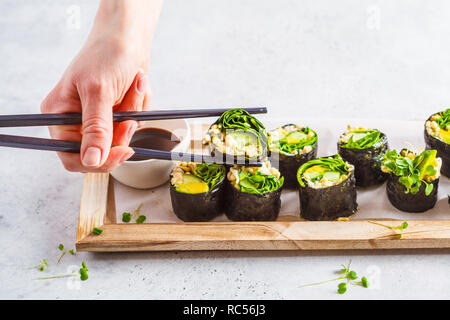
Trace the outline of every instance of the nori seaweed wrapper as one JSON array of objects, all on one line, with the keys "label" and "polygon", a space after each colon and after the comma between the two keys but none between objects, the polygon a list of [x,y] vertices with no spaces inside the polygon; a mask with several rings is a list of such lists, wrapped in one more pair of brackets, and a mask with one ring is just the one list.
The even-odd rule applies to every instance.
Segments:
[{"label": "nori seaweed wrapper", "polygon": [[309,161],[317,157],[318,144],[316,143],[311,151],[307,153],[299,155],[286,155],[282,153],[275,152],[271,152],[271,161],[275,167],[279,170],[281,174],[285,179],[284,183],[283,188],[290,189],[296,189],[298,185],[296,174],[300,166]]},{"label": "nori seaweed wrapper", "polygon": [[[254,157],[250,157],[243,155],[225,154],[219,151],[213,141],[208,142],[211,155],[224,163],[232,163],[242,165],[249,166],[253,163],[266,159],[268,155],[268,146],[267,144],[268,140],[267,131],[261,122],[244,110],[239,108],[235,108],[225,112],[210,126],[207,132],[208,134],[213,125],[225,125],[221,122],[225,119],[232,122],[241,120],[239,117],[243,117],[248,121],[245,126],[234,123],[234,128],[226,128],[221,130],[241,131],[245,133],[254,135],[258,142],[260,149],[258,154]],[[233,116],[237,114],[238,115],[238,119],[233,120]],[[228,115],[231,120],[226,117]]]},{"label": "nori seaweed wrapper", "polygon": [[213,189],[207,192],[195,194],[183,193],[176,191],[176,187],[170,183],[170,192],[172,207],[176,216],[183,221],[188,222],[203,222],[211,220],[223,213],[224,209],[225,183],[226,175],[224,175],[223,179],[215,185]]},{"label": "nori seaweed wrapper", "polygon": [[399,182],[399,177],[394,174],[389,174],[386,187],[387,195],[389,200],[393,206],[402,211],[414,213],[426,211],[434,207],[437,201],[438,186],[439,178],[431,182],[433,185],[433,189],[428,197],[425,193],[426,184],[422,183],[419,190],[416,194],[409,193],[405,193],[406,188],[403,184]]},{"label": "nori seaweed wrapper", "polygon": [[227,180],[226,186],[226,216],[233,221],[273,221],[277,219],[281,206],[281,201],[280,197],[282,188],[262,194],[257,194],[242,192],[238,190]]},{"label": "nori seaweed wrapper", "polygon": [[383,183],[387,178],[387,174],[381,171],[381,165],[385,152],[389,150],[387,138],[385,134],[381,133],[380,135],[381,139],[371,147],[364,149],[348,148],[342,147],[345,143],[339,141],[337,145],[339,154],[341,155],[343,159],[355,166],[355,171],[356,185],[360,187],[369,187]]},{"label": "nori seaweed wrapper", "polygon": [[353,170],[349,175],[347,179],[336,185],[328,187],[315,189],[309,186],[305,179],[305,187],[299,185],[300,213],[301,217],[308,220],[321,221],[334,220],[340,217],[347,217],[352,215],[357,212],[358,206],[357,201],[356,182]]},{"label": "nori seaweed wrapper", "polygon": [[[297,189],[298,185],[297,176],[297,172],[300,166],[309,161],[317,157],[318,145],[318,140],[316,140],[310,152],[296,155],[288,155],[281,152],[275,151],[270,150],[269,153],[273,166],[276,167],[284,178],[284,183],[283,188],[290,189]],[[294,124],[287,124],[281,127],[283,128],[289,126],[296,125]]]},{"label": "nori seaweed wrapper", "polygon": [[442,160],[442,166],[440,170],[441,174],[445,176],[450,178],[450,145],[441,140],[434,137],[428,134],[426,127],[424,131],[424,136],[426,144],[426,150],[437,150],[437,157],[440,157]]}]

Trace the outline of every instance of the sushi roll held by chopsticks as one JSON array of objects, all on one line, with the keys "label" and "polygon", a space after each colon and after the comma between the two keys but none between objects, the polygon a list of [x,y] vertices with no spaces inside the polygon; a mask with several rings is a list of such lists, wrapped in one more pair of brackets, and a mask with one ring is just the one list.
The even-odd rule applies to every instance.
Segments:
[{"label": "sushi roll held by chopsticks", "polygon": [[282,175],[285,179],[284,188],[295,189],[298,185],[296,177],[297,171],[300,166],[308,161],[313,159],[317,156],[318,140],[316,132],[309,128],[293,124],[288,124],[269,132],[269,146],[271,162],[274,166],[278,167]]},{"label": "sushi roll held by chopsticks", "polygon": [[394,207],[402,211],[411,212],[423,212],[434,207],[437,200],[438,185],[442,161],[437,155],[437,150],[426,150],[418,154],[406,149],[402,149],[399,154],[396,150],[389,151],[385,155],[381,169],[389,175],[386,187],[388,198]]},{"label": "sushi roll held by chopsticks", "polygon": [[433,149],[437,150],[437,156],[441,158],[442,162],[441,173],[446,176],[450,178],[450,109],[446,109],[446,110],[432,115],[425,123],[425,128],[424,135],[426,144],[428,149]]},{"label": "sushi roll held by chopsticks", "polygon": [[179,162],[174,168],[171,174],[170,185],[170,193],[173,210],[177,217],[186,222],[194,222],[209,221],[223,213],[225,184],[225,167],[221,165],[215,164],[184,162]]},{"label": "sushi roll held by chopsticks", "polygon": [[344,161],[340,155],[314,159],[307,162],[300,167],[297,173],[297,177],[299,185],[300,211],[300,216],[305,219],[310,220],[333,220],[340,217],[347,217],[352,215],[356,212],[358,207],[354,171],[354,166],[348,162]]},{"label": "sushi roll held by chopsticks", "polygon": [[277,219],[281,206],[281,201],[280,197],[284,179],[276,168],[271,167],[270,162],[266,161],[262,167],[257,167],[235,166],[230,169],[227,175],[226,208],[226,214],[229,219],[235,221],[271,221]]},{"label": "sushi roll held by chopsticks", "polygon": [[266,130],[262,123],[243,109],[237,108],[224,112],[215,123],[211,125],[202,142],[209,145],[212,156],[228,158],[260,161],[266,159],[267,155],[267,141],[268,139]]},{"label": "sushi roll held by chopsticks", "polygon": [[359,127],[359,128],[348,126],[348,130],[343,134],[341,136],[338,142],[338,152],[342,157],[342,158],[355,166],[355,171],[356,185],[360,187],[369,187],[383,183],[387,178],[387,174],[380,170],[384,154],[389,148],[386,135],[378,130]]}]

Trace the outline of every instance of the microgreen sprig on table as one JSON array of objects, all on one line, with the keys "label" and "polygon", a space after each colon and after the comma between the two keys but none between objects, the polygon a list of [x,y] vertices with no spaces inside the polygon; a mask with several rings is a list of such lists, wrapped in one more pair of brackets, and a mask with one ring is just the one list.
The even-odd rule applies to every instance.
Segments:
[{"label": "microgreen sprig on table", "polygon": [[400,226],[393,226],[387,225],[373,221],[367,221],[370,223],[388,228],[395,231],[399,230],[399,233],[397,233],[398,238],[401,239],[403,238],[404,231],[408,226],[408,224],[405,220]]},{"label": "microgreen sprig on table", "polygon": [[80,277],[81,282],[82,281],[86,281],[88,278],[88,274],[87,272],[88,270],[85,262],[83,260],[82,265],[82,267],[80,268],[78,273],[74,274],[59,275],[46,277],[39,277],[34,279],[39,280],[44,280],[61,278],[74,277]]},{"label": "microgreen sprig on table", "polygon": [[42,263],[41,263],[35,266],[28,268],[31,269],[38,268],[42,273],[47,267],[48,269],[48,264],[46,260],[44,259],[43,258]]},{"label": "microgreen sprig on table", "polygon": [[368,288],[370,284],[366,277],[364,275],[358,282],[358,276],[356,271],[350,269],[352,261],[350,258],[348,266],[342,265],[342,269],[338,272],[342,275],[333,279],[299,286],[301,288],[311,286],[319,285],[335,281],[346,280],[338,284],[337,292],[340,294],[344,294],[347,290],[348,284],[360,285],[364,287],[364,288]]},{"label": "microgreen sprig on table", "polygon": [[136,223],[139,224],[145,222],[146,218],[146,216],[144,215],[139,215],[141,209],[143,205],[143,203],[141,203],[138,207],[132,214],[128,212],[124,212],[122,215],[122,221],[126,223],[129,223],[133,217],[137,217],[136,219]]},{"label": "microgreen sprig on table", "polygon": [[80,280],[85,281],[88,279],[88,274],[87,272],[88,270],[85,262],[83,260],[82,264],[82,268],[79,269],[80,276]]},{"label": "microgreen sprig on table", "polygon": [[103,229],[96,227],[94,227],[92,231],[95,235],[101,235],[103,233]]},{"label": "microgreen sprig on table", "polygon": [[66,253],[70,253],[71,255],[75,255],[74,251],[73,249],[69,250],[65,250],[64,246],[63,244],[59,244],[58,248],[61,252],[61,254],[59,258],[58,259],[56,264],[58,264],[62,258]]}]

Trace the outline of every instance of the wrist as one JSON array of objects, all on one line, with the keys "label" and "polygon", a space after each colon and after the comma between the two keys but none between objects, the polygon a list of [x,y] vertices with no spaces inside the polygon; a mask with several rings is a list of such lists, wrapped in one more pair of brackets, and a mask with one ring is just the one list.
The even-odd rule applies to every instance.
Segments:
[{"label": "wrist", "polygon": [[112,39],[119,47],[124,46],[130,49],[133,47],[139,47],[139,50],[146,50],[145,54],[149,54],[153,38],[153,34],[157,23],[162,4],[162,0],[102,0],[99,7],[92,31],[89,37],[90,40],[107,39]]}]

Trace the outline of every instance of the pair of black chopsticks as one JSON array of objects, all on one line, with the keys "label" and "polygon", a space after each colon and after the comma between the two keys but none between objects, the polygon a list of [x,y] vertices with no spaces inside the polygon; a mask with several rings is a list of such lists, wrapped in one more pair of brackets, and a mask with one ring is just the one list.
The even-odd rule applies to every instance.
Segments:
[{"label": "pair of black chopsticks", "polygon": [[[52,151],[75,153],[80,153],[81,143],[76,141],[70,141],[18,136],[0,134],[0,146],[15,148]],[[46,126],[77,124],[82,124],[82,117],[80,113],[68,113],[64,114],[40,114],[18,115],[0,115],[0,127]],[[219,116],[228,109],[205,109],[203,110],[166,110],[143,112],[117,112],[113,114],[113,122],[120,122],[130,120],[140,121],[151,120],[182,119],[189,118],[212,117]],[[225,164],[231,165],[239,161],[239,164],[245,164],[255,166],[262,166],[260,162],[238,159],[221,159],[214,157],[187,153],[171,152],[158,150],[139,148],[133,148],[135,155],[149,159],[153,159],[185,161]],[[259,108],[247,108],[243,109],[252,114],[268,113],[264,106]]]}]

